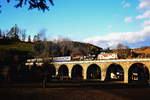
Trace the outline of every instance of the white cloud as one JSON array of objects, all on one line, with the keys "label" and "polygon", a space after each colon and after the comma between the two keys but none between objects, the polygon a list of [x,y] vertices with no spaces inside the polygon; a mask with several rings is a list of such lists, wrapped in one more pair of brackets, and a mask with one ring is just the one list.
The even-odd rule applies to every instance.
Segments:
[{"label": "white cloud", "polygon": [[[136,32],[130,32],[110,33],[106,35],[102,36],[100,36],[90,37],[84,40],[84,42],[90,43],[104,48],[110,47],[111,48],[117,47],[115,46],[120,43],[125,44],[131,45],[136,44],[147,41],[148,38],[150,38],[150,19],[149,20],[145,20],[142,25],[143,25],[143,29],[140,30]],[[136,19],[139,19],[150,18],[150,4],[150,0],[140,0],[140,3],[138,7],[140,9],[145,9],[142,11],[146,11],[142,14],[137,16]],[[125,18],[124,21],[124,22],[128,23],[126,22],[132,22],[133,20],[133,18],[129,16]],[[125,0],[124,0],[122,3],[123,6],[126,2]]]},{"label": "white cloud", "polygon": [[121,3],[123,7],[124,8],[128,8],[132,5],[131,4],[125,1],[121,1],[123,2]]},{"label": "white cloud", "polygon": [[132,22],[133,21],[132,17],[129,16],[125,18],[124,21],[126,23]]},{"label": "white cloud", "polygon": [[150,18],[150,10],[146,10],[148,11],[144,12],[144,14],[140,15],[139,15],[135,18],[138,19]]},{"label": "white cloud", "polygon": [[138,7],[140,9],[146,8],[150,8],[150,0],[140,0],[140,3]]},{"label": "white cloud", "polygon": [[146,22],[145,20],[143,24],[141,25],[145,26],[143,27],[150,26],[150,20],[146,20]]},{"label": "white cloud", "polygon": [[141,42],[145,40],[145,38],[150,37],[150,26],[147,26],[143,28],[143,30],[136,32],[130,32],[114,33],[109,33],[108,35],[102,36],[97,36],[88,38],[83,41],[89,43],[96,45],[97,45],[104,48],[110,47],[112,48],[117,47],[115,46],[119,43],[129,43],[129,44]]},{"label": "white cloud", "polygon": [[56,42],[66,41],[70,41],[70,39],[65,37],[57,36],[59,37],[54,37],[49,40]]}]

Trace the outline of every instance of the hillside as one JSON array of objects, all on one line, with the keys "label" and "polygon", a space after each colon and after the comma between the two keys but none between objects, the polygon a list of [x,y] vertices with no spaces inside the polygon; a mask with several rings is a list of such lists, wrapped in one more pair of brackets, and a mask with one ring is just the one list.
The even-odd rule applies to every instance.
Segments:
[{"label": "hillside", "polygon": [[[88,55],[90,52],[90,54],[101,51],[103,49],[101,48],[88,43],[75,42],[71,41],[65,41],[54,43],[52,41],[48,41],[47,43],[48,48],[52,48],[48,50],[50,51],[48,52],[55,51],[53,52],[54,56],[69,56],[74,55],[72,56],[79,55]],[[0,50],[3,51],[12,51],[16,50],[18,53],[18,51],[23,52],[33,52],[32,50],[36,43],[32,43],[17,41],[12,41],[8,40],[10,41],[4,41],[0,43]],[[41,53],[43,49],[43,53],[44,52],[44,48],[42,46],[41,48],[41,43],[42,43],[44,42],[40,42],[39,41],[40,45],[37,46],[39,46],[38,48],[39,50],[39,47],[40,47]],[[51,50],[52,49],[54,50]]]},{"label": "hillside", "polygon": [[[88,43],[84,43],[71,41],[61,41],[63,42],[59,42],[58,44],[60,48],[60,50],[63,56],[68,55],[72,56],[81,55],[85,55],[98,53],[103,49],[101,48]],[[65,53],[67,50],[69,53],[70,54]]]},{"label": "hillside", "polygon": [[116,50],[118,49],[113,50],[114,53],[117,53],[118,57],[121,58],[150,58],[150,47],[149,46],[147,47],[143,47],[131,49],[120,49]]},{"label": "hillside", "polygon": [[140,48],[133,49],[134,51],[134,52],[142,54],[147,54],[145,55],[150,54],[150,47],[142,47]]},{"label": "hillside", "polygon": [[18,42],[13,42],[13,43],[5,45],[6,44],[1,45],[3,44],[0,45],[0,49],[7,50],[11,50],[14,49],[12,50],[24,51],[28,51],[32,50],[33,46],[33,44],[32,43]]},{"label": "hillside", "polygon": [[[84,43],[72,41],[63,41],[59,42],[55,43],[57,42],[48,41],[47,44],[48,42],[48,48],[52,48],[48,51],[53,53],[53,56],[80,56],[92,54],[99,54],[103,49],[94,45],[88,43]],[[28,58],[29,57],[34,56],[33,52],[33,48],[35,43],[31,43],[18,41],[13,41],[7,40],[6,42],[6,40],[2,42],[0,40],[0,52],[1,50],[0,54],[5,56],[18,55],[22,55],[22,54]],[[138,48],[132,49],[133,52],[140,56],[146,57],[150,55],[150,47],[140,47],[142,48]],[[41,52],[44,52],[44,48],[41,48],[40,46]],[[37,56],[40,54],[42,53],[38,53]],[[129,51],[127,52],[126,50],[126,53],[129,53]],[[30,56],[28,55],[26,54],[30,54]],[[40,43],[42,43],[41,41]],[[125,54],[124,52],[123,54]],[[131,55],[130,53],[129,55]]]}]

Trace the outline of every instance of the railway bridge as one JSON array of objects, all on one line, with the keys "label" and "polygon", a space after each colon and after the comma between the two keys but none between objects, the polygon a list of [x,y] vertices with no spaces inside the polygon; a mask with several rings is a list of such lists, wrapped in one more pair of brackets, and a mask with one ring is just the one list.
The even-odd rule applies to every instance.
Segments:
[{"label": "railway bridge", "polygon": [[[53,62],[52,64],[49,64],[49,72],[51,72],[51,75],[55,76],[59,76],[63,79],[68,77],[74,80],[90,80],[109,81],[118,81],[123,83],[138,82],[149,82],[150,78],[150,59],[116,59],[114,60],[102,60],[76,61],[57,62]],[[42,64],[40,65],[44,67],[44,64]],[[37,65],[39,64],[37,63],[36,63]],[[32,66],[31,63],[30,66]]]}]

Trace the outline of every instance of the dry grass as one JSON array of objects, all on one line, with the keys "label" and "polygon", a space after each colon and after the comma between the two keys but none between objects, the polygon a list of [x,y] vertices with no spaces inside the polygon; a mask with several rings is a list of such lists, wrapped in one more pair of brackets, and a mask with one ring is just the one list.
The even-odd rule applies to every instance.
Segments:
[{"label": "dry grass", "polygon": [[139,53],[146,54],[150,54],[150,48],[146,48],[144,49],[135,49],[134,52]]}]

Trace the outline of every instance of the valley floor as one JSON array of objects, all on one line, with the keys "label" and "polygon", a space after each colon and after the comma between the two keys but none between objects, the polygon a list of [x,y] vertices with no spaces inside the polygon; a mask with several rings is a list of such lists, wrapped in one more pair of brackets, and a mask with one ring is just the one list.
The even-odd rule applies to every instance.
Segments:
[{"label": "valley floor", "polygon": [[107,88],[95,87],[91,87],[87,86],[87,87],[50,87],[46,88],[38,87],[1,87],[0,90],[0,99],[3,100],[143,100],[150,100],[150,88],[146,87],[135,87],[113,88]]}]

